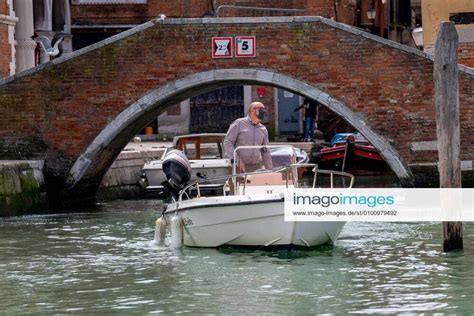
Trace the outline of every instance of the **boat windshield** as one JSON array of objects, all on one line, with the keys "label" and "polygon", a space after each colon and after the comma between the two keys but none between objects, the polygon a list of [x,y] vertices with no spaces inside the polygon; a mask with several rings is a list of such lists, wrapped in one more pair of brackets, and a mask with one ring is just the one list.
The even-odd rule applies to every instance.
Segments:
[{"label": "boat windshield", "polygon": [[196,160],[203,159],[223,159],[223,141],[226,134],[197,134],[193,135],[187,135],[176,137],[174,140],[174,147],[179,150],[184,152],[188,159],[192,159]]}]

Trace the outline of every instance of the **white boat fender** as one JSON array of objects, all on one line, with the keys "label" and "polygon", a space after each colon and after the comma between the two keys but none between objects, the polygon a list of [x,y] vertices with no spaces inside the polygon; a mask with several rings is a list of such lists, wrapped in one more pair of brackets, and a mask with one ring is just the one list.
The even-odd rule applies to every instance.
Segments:
[{"label": "white boat fender", "polygon": [[225,195],[230,195],[231,187],[229,181],[229,179],[227,179],[225,183],[224,188]]},{"label": "white boat fender", "polygon": [[171,248],[178,249],[182,247],[184,243],[184,223],[182,218],[179,214],[175,214],[170,220],[171,243]]},{"label": "white boat fender", "polygon": [[162,246],[165,244],[165,240],[167,224],[165,217],[162,215],[156,220],[155,225],[155,231],[154,242],[158,245]]}]

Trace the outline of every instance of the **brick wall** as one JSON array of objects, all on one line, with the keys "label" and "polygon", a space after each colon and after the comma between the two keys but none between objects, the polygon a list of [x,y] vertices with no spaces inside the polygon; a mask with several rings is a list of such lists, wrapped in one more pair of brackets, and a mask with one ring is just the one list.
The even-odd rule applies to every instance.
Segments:
[{"label": "brick wall", "polygon": [[467,66],[470,67],[474,68],[474,42],[470,42],[472,43],[459,43],[458,50],[458,62]]},{"label": "brick wall", "polygon": [[311,15],[319,15],[325,17],[330,18],[334,17],[334,1],[332,0],[324,0],[320,1],[308,0],[307,3],[307,7],[308,9],[311,13]]},{"label": "brick wall", "polygon": [[0,24],[0,78],[3,77],[8,76],[10,73],[11,51],[11,48],[9,43],[8,42],[8,26],[4,24]]},{"label": "brick wall", "polygon": [[8,15],[8,9],[6,0],[0,0],[0,14]]},{"label": "brick wall", "polygon": [[343,23],[350,25],[356,25],[357,19],[356,5],[357,1],[351,0],[342,0],[337,2],[340,4],[336,6],[337,14],[337,21]]},{"label": "brick wall", "polygon": [[175,0],[171,1],[167,0],[148,0],[147,3],[147,15],[149,19],[156,17],[160,14],[164,14],[168,17],[202,17],[206,12],[210,10],[210,0]]},{"label": "brick wall", "polygon": [[335,3],[334,0],[219,0],[215,1],[209,0],[175,0],[171,1],[157,0],[148,0],[146,4],[90,5],[71,5],[71,15],[73,23],[84,24],[138,24],[154,18],[160,14],[164,14],[170,18],[183,17],[181,18],[194,17],[202,17],[206,14],[218,9],[221,5],[249,7],[289,9],[299,9],[303,11],[279,11],[252,9],[243,9],[226,7],[222,7],[219,11],[219,17],[244,16],[276,16],[299,15],[315,15],[330,18],[336,18],[335,9],[337,10],[337,20],[347,24],[354,25],[355,5],[355,0],[340,0]]},{"label": "brick wall", "polygon": [[[410,142],[434,140],[436,136],[432,68],[432,62],[416,54],[331,26],[329,22],[282,23],[236,23],[204,24],[182,20],[180,24],[169,20],[116,42],[66,61],[43,69],[0,86],[0,159],[17,158],[46,158],[47,173],[65,177],[76,159],[108,124],[131,103],[150,91],[189,75],[214,69],[241,68],[264,69],[292,77],[316,87],[342,102],[353,111],[364,117],[375,132],[389,139],[407,163],[437,161],[437,152],[412,152]],[[474,81],[472,75],[460,72],[459,84],[461,111],[462,159],[474,160]],[[211,37],[235,34],[255,35],[257,39],[257,58],[211,59]],[[100,179],[116,155],[141,128],[165,109],[157,107],[138,118],[104,149],[93,163],[93,180]]]},{"label": "brick wall", "polygon": [[142,4],[88,5],[71,5],[71,16],[73,23],[86,25],[91,24],[139,24],[155,18],[161,14],[165,14],[168,18],[179,17],[187,18],[192,17],[202,17],[206,12],[210,10],[209,1],[205,0],[174,0],[170,1],[156,0],[148,0],[146,4]]},{"label": "brick wall", "polygon": [[113,5],[107,4],[109,5],[71,5],[71,17],[74,24],[139,24],[147,21],[147,9],[146,5],[140,4],[125,4]]},{"label": "brick wall", "polygon": [[228,7],[221,7],[219,10],[219,17],[244,16],[279,16],[302,15],[308,15],[307,6],[307,0],[262,0],[258,1],[252,0],[243,1],[235,0],[221,0],[216,2],[214,9],[216,10],[221,6],[257,7],[260,8],[289,9],[298,9],[303,10],[295,12],[289,11],[276,11],[271,10],[242,8],[243,9]]},{"label": "brick wall", "polygon": [[[0,78],[10,75],[11,50],[11,45],[9,44],[8,33],[8,28],[7,24],[0,22]],[[9,11],[7,5],[7,0],[0,0],[0,15],[9,16]]]}]

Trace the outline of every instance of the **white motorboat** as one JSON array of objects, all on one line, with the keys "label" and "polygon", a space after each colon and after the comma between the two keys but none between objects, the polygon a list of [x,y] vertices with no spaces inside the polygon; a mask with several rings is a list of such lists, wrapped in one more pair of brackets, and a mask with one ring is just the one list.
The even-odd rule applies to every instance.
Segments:
[{"label": "white motorboat", "polygon": [[[223,141],[226,134],[218,133],[206,133],[202,134],[196,134],[179,136],[173,137],[173,146],[166,149],[159,160],[153,160],[146,163],[142,170],[143,176],[147,184],[146,191],[154,191],[161,192],[164,188],[162,183],[168,180],[163,170],[163,162],[167,154],[173,149],[177,149],[183,152],[188,159],[191,166],[191,173],[190,180],[192,182],[209,178],[218,178],[232,173],[232,165],[229,159],[225,159],[223,155]],[[202,181],[201,186],[205,188],[215,189],[222,188],[225,182],[224,178],[214,182]]]},{"label": "white motorboat", "polygon": [[[298,246],[306,248],[328,243],[334,243],[342,230],[345,222],[284,222],[284,193],[287,188],[298,187],[303,183],[298,178],[298,169],[312,167],[315,172],[311,187],[316,187],[316,176],[327,175],[330,179],[330,185],[334,187],[334,180],[336,176],[349,177],[348,188],[353,185],[353,176],[343,172],[318,170],[315,164],[302,163],[286,166],[276,170],[239,174],[234,174],[227,177],[235,183],[232,194],[214,197],[194,197],[190,199],[185,199],[190,188],[196,188],[199,192],[199,183],[190,185],[181,190],[175,202],[169,204],[164,213],[165,218],[168,223],[173,221],[172,217],[180,219],[183,227],[183,239],[184,245],[194,247],[217,247],[225,245],[233,246],[284,247]],[[245,146],[248,148],[257,146]]]},{"label": "white motorboat", "polygon": [[[145,163],[142,172],[146,190],[150,192],[161,192],[164,188],[162,183],[168,180],[163,170],[163,161],[170,150],[177,149],[183,152],[188,159],[191,166],[191,171],[190,182],[201,181],[200,185],[202,190],[222,190],[227,179],[224,176],[232,174],[232,165],[229,159],[224,159],[223,146],[223,142],[225,137],[225,133],[203,133],[187,135],[177,136],[173,138],[173,146],[166,149],[159,160],[153,160]],[[288,158],[290,152],[296,154],[296,162],[302,163],[306,163],[309,158],[306,152],[300,149],[286,146],[284,147],[279,146],[271,149],[272,162],[275,167],[285,166],[291,163]],[[215,179],[210,181],[205,179]]]}]

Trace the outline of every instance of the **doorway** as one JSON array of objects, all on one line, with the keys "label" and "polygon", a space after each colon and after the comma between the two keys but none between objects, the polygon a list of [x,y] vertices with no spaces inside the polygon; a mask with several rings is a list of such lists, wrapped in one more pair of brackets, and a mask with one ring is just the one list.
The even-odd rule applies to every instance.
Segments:
[{"label": "doorway", "polygon": [[300,133],[300,116],[298,111],[295,112],[295,109],[299,106],[300,102],[300,96],[291,92],[282,89],[278,89],[277,95],[278,109],[278,131],[279,135],[294,135]]},{"label": "doorway", "polygon": [[243,86],[230,86],[199,95],[190,99],[191,116],[190,119],[190,133],[213,133],[226,132],[233,121],[243,116],[244,114],[244,91]]}]

